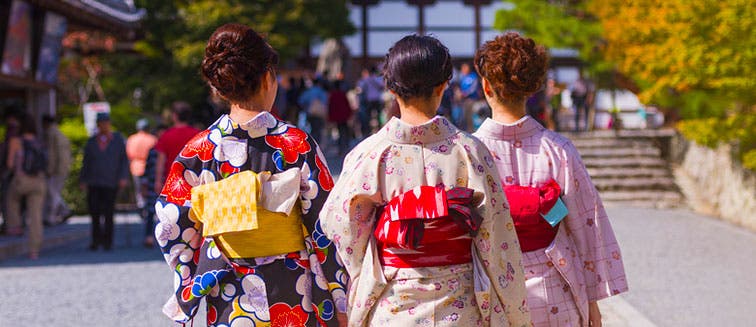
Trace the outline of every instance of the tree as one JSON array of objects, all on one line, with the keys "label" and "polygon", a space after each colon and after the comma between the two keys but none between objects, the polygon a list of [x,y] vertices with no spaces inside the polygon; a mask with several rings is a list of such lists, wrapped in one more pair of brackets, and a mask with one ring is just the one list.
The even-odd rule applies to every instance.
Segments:
[{"label": "tree", "polygon": [[[208,91],[200,77],[199,68],[207,40],[215,29],[224,23],[235,22],[249,25],[265,36],[268,41],[278,52],[283,62],[301,57],[303,50],[312,39],[344,36],[354,32],[346,2],[337,0],[262,0],[254,1],[232,0],[159,1],[137,0],[135,6],[147,9],[147,16],[142,23],[142,37],[133,45],[133,53],[114,52],[97,54],[102,69],[100,80],[108,102],[139,107],[148,112],[158,113],[175,100],[189,101],[196,109],[207,105]],[[209,113],[209,110],[198,110],[197,113]],[[206,121],[215,117],[201,117]]]},{"label": "tree", "polygon": [[603,76],[612,71],[612,65],[603,61],[598,50],[602,42],[601,27],[596,16],[588,10],[589,0],[512,0],[508,2],[514,6],[510,9],[502,9],[497,12],[493,28],[500,30],[517,30],[532,38],[538,43],[550,48],[568,48],[577,49],[589,72],[603,82]]},{"label": "tree", "polygon": [[698,1],[676,0],[663,1],[643,0],[628,1],[620,0],[606,0],[593,2],[588,8],[600,19],[603,30],[603,54],[610,60],[616,63],[619,70],[634,79],[642,88],[641,96],[643,100],[681,108],[683,116],[691,117],[708,116],[722,116],[728,108],[738,111],[752,111],[756,98],[754,87],[756,83],[756,22],[753,14],[756,10],[756,2],[749,0],[702,0]]}]

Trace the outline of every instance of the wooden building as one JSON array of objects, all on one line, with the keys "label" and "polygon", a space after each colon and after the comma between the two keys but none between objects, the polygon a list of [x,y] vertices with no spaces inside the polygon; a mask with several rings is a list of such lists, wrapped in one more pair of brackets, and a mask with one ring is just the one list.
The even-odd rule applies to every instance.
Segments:
[{"label": "wooden building", "polygon": [[56,110],[56,87],[58,66],[62,52],[62,41],[68,33],[97,31],[107,33],[121,40],[132,40],[136,35],[136,31],[146,11],[135,8],[132,0],[0,0],[0,62],[0,110],[11,106],[21,106],[30,114],[39,117],[46,113],[54,114]]}]

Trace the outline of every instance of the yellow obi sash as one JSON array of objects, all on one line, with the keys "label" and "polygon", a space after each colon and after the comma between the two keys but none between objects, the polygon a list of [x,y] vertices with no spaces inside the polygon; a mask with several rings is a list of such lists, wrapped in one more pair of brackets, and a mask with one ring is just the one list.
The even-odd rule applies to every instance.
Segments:
[{"label": "yellow obi sash", "polygon": [[300,188],[300,174],[299,169],[294,168],[272,176],[269,172],[256,173],[252,171],[241,172],[219,181],[194,187],[192,191],[192,207],[189,215],[202,224],[202,237],[212,236],[225,255],[230,258],[248,258],[272,256],[301,250],[305,248],[304,238],[308,233],[302,224],[301,211],[298,201]]}]

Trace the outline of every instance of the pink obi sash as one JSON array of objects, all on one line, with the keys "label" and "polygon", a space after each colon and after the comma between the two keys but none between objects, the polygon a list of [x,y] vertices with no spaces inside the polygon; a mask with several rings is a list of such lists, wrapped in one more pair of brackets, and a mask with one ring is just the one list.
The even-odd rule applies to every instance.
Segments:
[{"label": "pink obi sash", "polygon": [[522,251],[527,252],[543,248],[548,247],[554,239],[558,230],[558,224],[552,226],[544,217],[555,205],[559,198],[561,191],[560,186],[552,179],[544,185],[540,187],[533,187],[512,185],[503,187],[505,192],[510,206],[510,210]]},{"label": "pink obi sash", "polygon": [[471,262],[471,247],[472,237],[477,231],[482,220],[481,216],[471,209],[473,193],[473,189],[456,187],[446,191],[443,187],[421,186],[393,198],[379,210],[377,226],[374,232],[379,250],[379,258],[382,265],[401,268],[443,266]]}]

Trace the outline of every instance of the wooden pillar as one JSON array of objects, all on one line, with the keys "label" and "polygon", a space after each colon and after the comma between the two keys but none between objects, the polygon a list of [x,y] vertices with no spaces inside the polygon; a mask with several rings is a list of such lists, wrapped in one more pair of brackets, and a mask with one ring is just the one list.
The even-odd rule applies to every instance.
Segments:
[{"label": "wooden pillar", "polygon": [[490,0],[465,0],[464,3],[466,5],[472,5],[474,8],[474,20],[475,42],[475,48],[478,48],[482,43],[482,33],[481,10],[482,5],[490,5],[492,1]]},{"label": "wooden pillar", "polygon": [[368,12],[369,6],[377,4],[380,0],[352,0],[351,3],[355,5],[359,5],[361,9],[361,38],[362,44],[361,48],[362,52],[361,59],[363,68],[368,66],[369,56],[368,50],[369,50],[368,44],[369,40],[368,35],[369,28],[368,27],[369,22],[368,19]]},{"label": "wooden pillar", "polygon": [[365,2],[363,2],[361,10],[361,24],[362,57],[362,66],[367,68],[368,64],[368,4]]},{"label": "wooden pillar", "polygon": [[417,31],[419,35],[425,35],[425,17],[424,12],[425,6],[434,4],[437,0],[407,0],[408,4],[417,6],[418,10],[418,22]]}]

